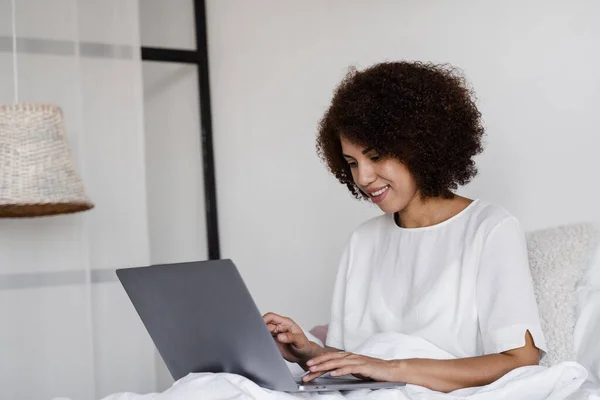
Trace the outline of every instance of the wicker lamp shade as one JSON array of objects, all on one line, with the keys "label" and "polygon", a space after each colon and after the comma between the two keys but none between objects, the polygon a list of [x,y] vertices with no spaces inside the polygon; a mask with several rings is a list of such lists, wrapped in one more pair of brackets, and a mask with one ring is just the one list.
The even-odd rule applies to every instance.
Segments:
[{"label": "wicker lamp shade", "polygon": [[0,218],[11,218],[34,217],[78,212],[88,210],[94,207],[86,195],[82,181],[76,170],[66,141],[62,110],[56,106],[40,104],[0,105]]}]

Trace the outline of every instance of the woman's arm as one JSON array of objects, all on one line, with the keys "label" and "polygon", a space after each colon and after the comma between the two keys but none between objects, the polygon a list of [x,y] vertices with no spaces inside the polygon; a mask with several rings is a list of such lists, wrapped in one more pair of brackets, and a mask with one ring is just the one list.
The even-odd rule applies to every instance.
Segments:
[{"label": "woman's arm", "polygon": [[448,392],[467,387],[483,386],[493,382],[512,370],[527,365],[537,365],[539,361],[539,351],[534,345],[531,335],[527,331],[525,347],[502,353],[469,358],[445,360],[419,359],[401,360],[396,362],[396,366],[400,380],[408,383],[426,387],[433,390]]},{"label": "woman's arm", "polygon": [[448,392],[467,387],[482,386],[493,382],[515,368],[528,365],[538,365],[539,351],[535,346],[531,336],[528,331],[525,338],[526,343],[524,347],[502,353],[469,358],[446,360],[422,359],[392,360],[388,361],[342,352],[324,354],[311,360],[306,364],[312,372],[303,379],[308,382],[324,372],[330,371],[331,376],[338,376],[350,374],[381,381],[392,381],[418,385],[437,391]]}]

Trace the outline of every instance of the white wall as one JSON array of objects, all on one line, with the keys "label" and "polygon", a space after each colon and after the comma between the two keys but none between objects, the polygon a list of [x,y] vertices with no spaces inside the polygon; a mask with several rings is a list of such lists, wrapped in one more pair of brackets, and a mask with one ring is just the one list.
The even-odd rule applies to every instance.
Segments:
[{"label": "white wall", "polygon": [[196,49],[195,32],[194,7],[193,9],[194,0],[139,0],[140,24],[140,33],[142,45],[151,47],[174,48],[192,50]]},{"label": "white wall", "polygon": [[145,125],[148,207],[151,264],[183,262],[207,259],[206,225],[205,221],[201,148],[200,139],[197,71],[195,66],[170,63],[144,61],[143,66]]},{"label": "white wall", "polygon": [[487,129],[486,152],[479,158],[480,174],[462,193],[500,203],[520,218],[526,230],[579,220],[600,221],[600,190],[595,181],[599,169],[600,83],[600,4],[596,1],[438,1],[284,0],[227,1],[213,0],[207,2],[213,115],[222,252],[237,263],[261,310],[287,313],[306,326],[327,322],[332,283],[341,249],[353,226],[379,212],[370,205],[354,201],[317,160],[314,149],[315,127],[329,101],[333,89],[350,65],[364,67],[380,61],[405,59],[449,62],[462,68],[476,89]]}]

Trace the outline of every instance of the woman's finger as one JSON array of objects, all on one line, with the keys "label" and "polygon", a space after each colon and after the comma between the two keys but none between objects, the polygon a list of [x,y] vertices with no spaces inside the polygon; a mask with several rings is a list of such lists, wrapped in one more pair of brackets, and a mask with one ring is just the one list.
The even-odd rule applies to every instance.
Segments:
[{"label": "woman's finger", "polygon": [[266,324],[267,328],[271,334],[276,335],[278,332],[278,325],[270,323]]},{"label": "woman's finger", "polygon": [[289,333],[284,333],[278,334],[273,336],[277,342],[282,344],[289,345],[296,349],[296,351],[303,353],[308,349],[310,348],[310,343],[304,335],[297,334],[293,334],[288,332]]},{"label": "woman's finger", "polygon": [[349,357],[352,353],[346,352],[328,352],[316,357],[312,359],[307,362],[307,366],[309,366],[318,365],[331,360],[341,358]]},{"label": "woman's finger", "polygon": [[293,343],[295,338],[294,335],[287,333],[280,333],[277,335],[277,339],[279,342],[286,343]]},{"label": "woman's finger", "polygon": [[269,331],[272,333],[290,332],[294,334],[303,334],[302,329],[291,319],[287,317],[284,317],[274,313],[268,313],[263,316],[264,323],[265,322],[269,328]]},{"label": "woman's finger", "polygon": [[330,371],[348,366],[353,365],[363,364],[364,362],[359,359],[353,358],[349,358],[340,358],[332,360],[327,361],[320,364],[311,366],[309,369],[311,372],[326,371]]},{"label": "woman's finger", "polygon": [[268,325],[268,324],[281,325],[286,325],[288,326],[292,324],[292,323],[291,319],[279,315],[274,313],[268,312],[270,313],[266,313],[263,317],[264,322]]},{"label": "woman's finger", "polygon": [[325,374],[327,372],[310,372],[302,377],[302,381],[304,382],[308,382],[317,378]]},{"label": "woman's finger", "polygon": [[362,377],[368,376],[366,369],[369,367],[361,363],[356,365],[351,365],[336,369],[330,372],[330,376],[341,376],[353,374],[354,375],[358,375]]}]

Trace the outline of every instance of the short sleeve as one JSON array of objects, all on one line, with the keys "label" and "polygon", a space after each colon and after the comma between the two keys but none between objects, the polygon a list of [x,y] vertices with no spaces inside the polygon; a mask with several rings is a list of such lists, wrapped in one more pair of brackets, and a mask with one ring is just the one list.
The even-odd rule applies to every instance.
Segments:
[{"label": "short sleeve", "polygon": [[341,257],[335,282],[331,307],[330,323],[329,324],[326,342],[326,346],[344,350],[344,342],[343,325],[345,302],[346,288],[348,272],[351,256],[351,239],[346,246]]},{"label": "short sleeve", "polygon": [[528,330],[533,338],[535,345],[541,352],[540,356],[546,353],[547,349],[545,340],[541,327],[539,314],[534,292],[529,264],[526,238],[516,218],[511,216],[502,221],[492,229],[485,240],[480,263],[477,282],[477,304],[479,323],[483,345],[484,354],[495,354],[525,346],[525,335]]}]

